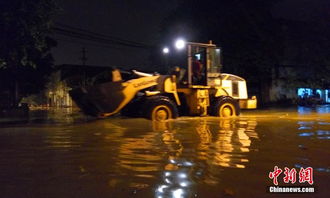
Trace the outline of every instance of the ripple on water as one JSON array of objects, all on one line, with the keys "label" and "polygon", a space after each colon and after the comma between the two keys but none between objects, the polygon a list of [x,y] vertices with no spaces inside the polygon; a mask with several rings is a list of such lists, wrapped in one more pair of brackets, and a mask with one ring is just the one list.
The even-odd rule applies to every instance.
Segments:
[{"label": "ripple on water", "polygon": [[[268,178],[267,171],[272,169],[277,163],[293,165],[289,168],[310,166],[315,169],[318,185],[322,184],[317,174],[329,175],[329,168],[324,156],[329,154],[329,145],[326,139],[330,138],[329,120],[323,118],[319,120],[311,119],[302,120],[298,117],[285,119],[249,117],[241,117],[232,119],[206,118],[181,118],[177,120],[161,123],[155,123],[142,119],[111,119],[67,126],[44,126],[44,128],[33,127],[9,129],[3,129],[0,134],[2,160],[0,164],[0,175],[3,180],[10,182],[22,190],[22,185],[30,187],[30,192],[46,182],[61,189],[72,189],[73,193],[81,192],[96,195],[101,191],[107,193],[111,196],[114,192],[118,193],[118,197],[129,197],[126,192],[137,194],[137,197],[198,197],[211,197],[215,195],[221,196],[226,186],[230,186],[233,190],[229,189],[230,194],[238,193],[238,197],[244,197],[243,191],[253,195],[255,187],[263,189]],[[47,189],[50,194],[61,196],[56,187]],[[242,179],[242,175],[251,178],[252,182]],[[152,191],[152,196],[144,193]],[[210,188],[214,192],[207,192]]]}]

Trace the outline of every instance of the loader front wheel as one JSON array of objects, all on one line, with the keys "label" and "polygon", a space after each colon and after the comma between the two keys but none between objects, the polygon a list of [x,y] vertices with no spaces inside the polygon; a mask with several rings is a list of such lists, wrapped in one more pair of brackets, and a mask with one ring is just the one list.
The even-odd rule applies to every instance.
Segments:
[{"label": "loader front wheel", "polygon": [[240,108],[237,102],[233,99],[229,97],[225,97],[227,98],[222,98],[216,101],[214,105],[213,111],[213,115],[215,116],[224,117],[231,117],[238,116],[240,113]]},{"label": "loader front wheel", "polygon": [[155,96],[148,98],[145,104],[146,110],[146,117],[151,120],[156,121],[164,121],[169,119],[176,118],[178,115],[178,111],[176,106],[172,100],[167,97],[163,96]]}]

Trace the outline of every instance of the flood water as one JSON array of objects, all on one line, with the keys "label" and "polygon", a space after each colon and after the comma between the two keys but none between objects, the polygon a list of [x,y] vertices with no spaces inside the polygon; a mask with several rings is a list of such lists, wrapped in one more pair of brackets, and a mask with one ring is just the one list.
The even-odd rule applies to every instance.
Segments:
[{"label": "flood water", "polygon": [[[107,197],[111,198],[134,197],[144,198],[233,197],[329,197],[330,173],[330,105],[314,108],[294,108],[286,110],[264,110],[243,112],[241,116],[230,119],[223,119],[212,117],[184,117],[164,123],[158,123],[143,119],[117,117],[101,120],[94,120],[82,116],[77,113],[57,112],[44,112],[31,118],[28,123],[0,125],[0,198],[18,198]],[[270,194],[266,188],[274,184],[268,176],[270,171],[274,171],[274,166],[293,168],[313,167],[315,193],[305,194]],[[279,176],[280,185],[285,186],[283,179]],[[307,182],[304,186],[310,186]]]}]

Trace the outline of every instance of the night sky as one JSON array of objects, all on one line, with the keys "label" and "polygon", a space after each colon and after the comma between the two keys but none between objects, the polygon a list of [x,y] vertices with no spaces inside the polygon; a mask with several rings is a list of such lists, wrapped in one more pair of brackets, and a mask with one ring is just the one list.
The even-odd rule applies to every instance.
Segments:
[{"label": "night sky", "polygon": [[[160,25],[163,19],[173,11],[179,5],[180,0],[103,0],[94,1],[86,0],[72,1],[74,0],[58,0],[60,9],[59,13],[55,20],[57,24],[62,24],[95,32],[128,40],[151,45],[156,44],[159,35]],[[58,42],[58,46],[52,51],[55,59],[55,64],[82,64],[80,59],[82,55],[81,48],[85,47],[87,51],[87,59],[86,64],[90,65],[119,66],[128,68],[146,65],[148,65],[149,53],[144,49],[109,45],[98,42],[93,42],[65,36],[57,34],[53,35]],[[320,17],[329,16],[330,11],[329,2],[326,0],[286,0],[274,7],[273,13],[275,17],[296,20],[316,20]]]},{"label": "night sky", "polygon": [[[141,1],[137,0],[100,0],[96,1],[84,0],[75,1],[71,0],[59,0],[59,6],[62,8],[59,15],[55,20],[56,22],[88,30],[94,32],[100,33],[142,43],[151,44],[158,38],[159,26],[161,22],[172,10],[176,8],[178,0],[145,0]],[[146,50],[126,47],[108,46],[101,43],[90,42],[56,34],[56,38],[58,41],[58,47],[53,51],[56,64],[81,64],[81,49],[84,45],[87,51],[87,60],[86,64],[96,65],[127,66],[133,67],[137,65],[148,65],[148,54]]]}]

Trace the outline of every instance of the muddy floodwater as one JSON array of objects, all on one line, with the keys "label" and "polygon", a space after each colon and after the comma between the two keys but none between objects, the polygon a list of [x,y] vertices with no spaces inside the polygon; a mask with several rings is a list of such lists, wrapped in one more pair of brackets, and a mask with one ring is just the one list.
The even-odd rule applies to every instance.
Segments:
[{"label": "muddy floodwater", "polygon": [[[143,119],[117,117],[101,120],[94,120],[75,113],[59,111],[35,112],[27,123],[11,124],[1,124],[0,131],[0,198],[81,198],[90,197],[101,198],[105,197],[114,198],[136,197],[143,198],[173,198],[200,197],[204,198],[229,197],[330,197],[330,106],[321,106],[314,108],[301,108],[263,110],[243,112],[241,116],[229,119],[222,119],[214,117],[184,117],[164,123],[158,123]],[[269,186],[274,186],[273,181],[268,175],[276,166],[284,171],[278,178],[279,186],[314,186],[316,192],[307,194],[272,194],[268,192]],[[306,183],[299,183],[299,169],[313,167],[313,185]],[[285,167],[297,170],[297,180],[295,184],[286,184],[283,180]]]}]

